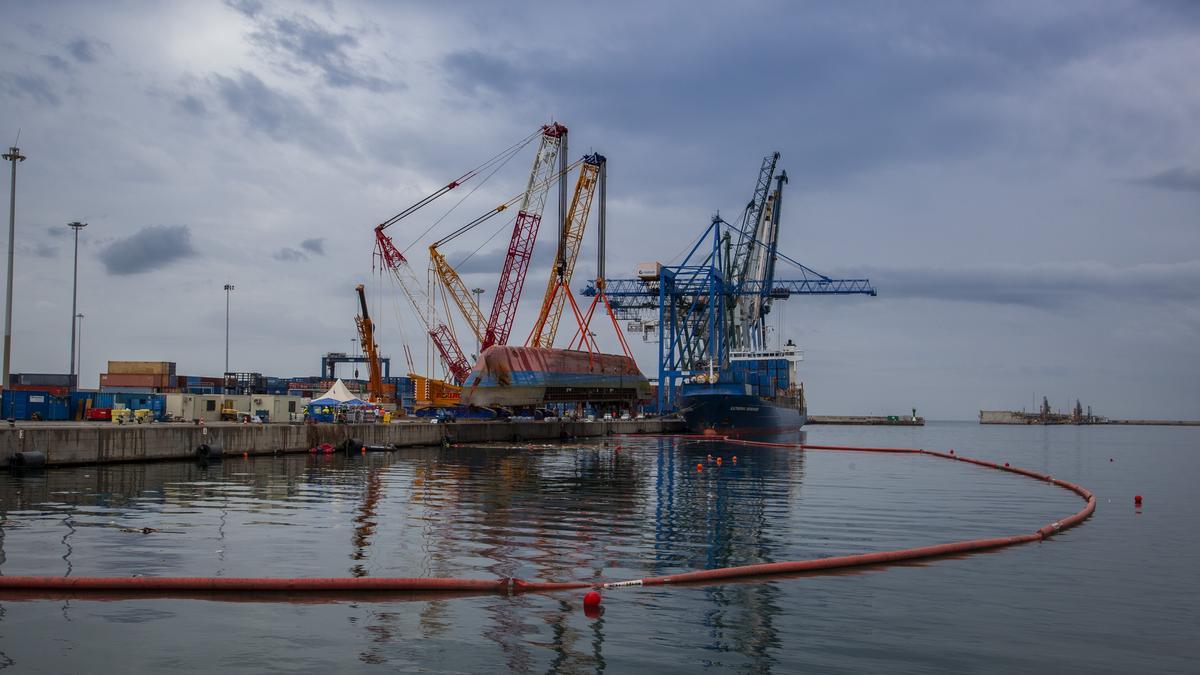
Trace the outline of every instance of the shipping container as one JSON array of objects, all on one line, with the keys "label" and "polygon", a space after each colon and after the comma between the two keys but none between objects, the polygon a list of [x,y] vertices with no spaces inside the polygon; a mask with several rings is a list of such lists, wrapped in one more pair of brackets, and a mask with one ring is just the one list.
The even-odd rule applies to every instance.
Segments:
[{"label": "shipping container", "polygon": [[154,388],[175,387],[174,376],[168,375],[111,373],[103,373],[100,377],[100,384],[102,388],[111,387],[137,387]]},{"label": "shipping container", "polygon": [[132,375],[149,375],[172,376],[176,375],[176,364],[172,362],[146,361],[115,361],[109,360],[107,372],[111,374]]},{"label": "shipping container", "polygon": [[41,373],[13,373],[10,376],[9,388],[25,387],[32,385],[44,385],[48,387],[65,387],[70,388],[73,384],[71,374]]},{"label": "shipping container", "polygon": [[39,420],[56,421],[67,420],[70,401],[69,397],[54,396],[44,391],[10,390],[3,394],[3,414],[6,419],[21,420]]}]

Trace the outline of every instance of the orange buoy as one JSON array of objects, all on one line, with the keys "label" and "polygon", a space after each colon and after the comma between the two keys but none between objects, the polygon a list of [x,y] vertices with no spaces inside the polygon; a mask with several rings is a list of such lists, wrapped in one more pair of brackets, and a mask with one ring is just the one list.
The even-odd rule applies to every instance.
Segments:
[{"label": "orange buoy", "polygon": [[722,458],[717,456],[716,461],[717,466],[721,466],[722,464]]},{"label": "orange buoy", "polygon": [[737,463],[737,457],[735,454],[731,459],[733,463]]},{"label": "orange buoy", "polygon": [[702,472],[703,470],[703,465],[698,463],[696,466],[697,473],[698,472]]}]

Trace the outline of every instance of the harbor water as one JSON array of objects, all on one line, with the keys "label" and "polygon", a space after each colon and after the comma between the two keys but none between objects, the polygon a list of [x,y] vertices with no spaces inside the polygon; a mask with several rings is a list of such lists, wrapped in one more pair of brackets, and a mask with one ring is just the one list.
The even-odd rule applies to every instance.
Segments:
[{"label": "harbor water", "polygon": [[[931,421],[921,428],[816,426],[805,433],[809,444],[929,448],[1012,464],[1078,483],[1097,494],[1097,511],[1087,523],[1045,541],[979,554],[843,572],[695,587],[628,588],[605,591],[600,617],[584,615],[581,591],[524,595],[175,598],[20,597],[0,591],[0,669],[15,672],[496,672],[946,672],[1194,672],[1200,653],[1200,545],[1195,480],[1200,474],[1200,429],[1143,427],[1002,427]],[[233,458],[208,466],[179,462],[61,468],[29,473],[0,473],[0,575],[93,576],[452,577],[605,582],[746,564],[824,557],[1030,532],[1082,508],[1078,495],[1030,478],[925,456],[850,453],[759,447],[675,437],[612,437],[577,443],[407,449],[382,453]]]}]

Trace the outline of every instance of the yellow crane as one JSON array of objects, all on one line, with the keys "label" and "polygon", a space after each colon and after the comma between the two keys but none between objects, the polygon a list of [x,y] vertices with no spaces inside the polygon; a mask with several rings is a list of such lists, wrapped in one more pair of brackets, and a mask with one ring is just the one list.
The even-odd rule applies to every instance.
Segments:
[{"label": "yellow crane", "polygon": [[584,157],[568,212],[542,305],[532,331],[526,343],[530,347],[552,348],[569,290],[569,285],[580,250],[596,187],[601,178],[606,162],[606,157],[595,153]]},{"label": "yellow crane", "polygon": [[365,294],[365,288],[363,284],[357,284],[356,289],[360,303],[361,311],[360,315],[355,317],[364,354],[368,360],[369,379],[368,390],[369,401],[373,403],[383,403],[384,397],[381,366],[378,353],[378,347],[374,339],[374,325],[369,315]]}]

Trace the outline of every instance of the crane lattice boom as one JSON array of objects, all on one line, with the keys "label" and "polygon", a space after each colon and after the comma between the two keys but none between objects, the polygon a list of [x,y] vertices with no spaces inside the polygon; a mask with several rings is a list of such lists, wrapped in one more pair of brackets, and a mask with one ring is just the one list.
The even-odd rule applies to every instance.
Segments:
[{"label": "crane lattice boom", "polygon": [[356,289],[360,302],[360,315],[356,317],[356,324],[358,328],[362,349],[368,360],[369,380],[368,389],[370,402],[376,403],[383,402],[384,398],[381,367],[378,352],[378,348],[374,336],[374,324],[369,315],[365,294],[364,284],[357,284]]},{"label": "crane lattice boom", "polygon": [[483,349],[499,344],[507,344],[532,254],[551,180],[557,171],[555,164],[562,140],[567,132],[566,127],[556,122],[543,127],[541,142],[534,160],[528,185],[516,220],[482,343]]},{"label": "crane lattice boom", "polygon": [[583,238],[602,164],[606,161],[602,155],[592,154],[584,158],[566,217],[566,222],[541,308],[527,344],[531,347],[552,348],[569,290],[569,285],[582,244]]}]

